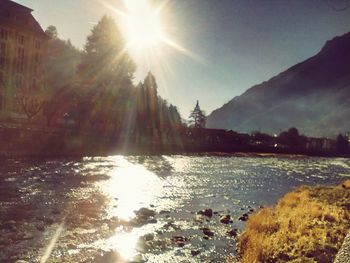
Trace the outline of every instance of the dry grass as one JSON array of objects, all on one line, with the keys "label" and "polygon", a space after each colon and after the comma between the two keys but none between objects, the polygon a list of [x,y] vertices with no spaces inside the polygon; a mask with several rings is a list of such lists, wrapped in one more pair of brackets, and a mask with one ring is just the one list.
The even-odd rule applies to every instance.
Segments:
[{"label": "dry grass", "polygon": [[286,194],[278,203],[275,208],[264,208],[257,213],[251,216],[247,223],[245,232],[240,236],[238,247],[242,263],[267,262],[333,262],[334,258],[350,228],[350,190],[340,186],[338,187],[302,187],[293,192]]}]

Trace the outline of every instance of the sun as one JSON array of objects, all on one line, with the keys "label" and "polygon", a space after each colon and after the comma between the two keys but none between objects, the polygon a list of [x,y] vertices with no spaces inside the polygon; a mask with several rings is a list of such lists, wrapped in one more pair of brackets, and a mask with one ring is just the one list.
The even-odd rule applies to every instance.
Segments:
[{"label": "sun", "polygon": [[146,0],[126,0],[125,5],[127,10],[121,18],[122,26],[126,40],[126,44],[128,48],[134,50],[144,52],[150,49],[159,48],[163,44],[169,42],[169,38],[167,35],[164,24],[161,17],[161,7],[154,7]]},{"label": "sun", "polygon": [[[122,0],[122,8],[118,8],[103,0],[98,0],[106,7],[116,13],[117,15],[120,26],[126,41],[126,49],[133,57],[149,55],[159,57],[164,55],[161,48],[162,46],[166,46],[193,58],[193,54],[174,40],[169,31],[169,28],[165,22],[166,13],[165,10],[170,0]],[[156,1],[159,5],[154,5]]]},{"label": "sun", "polygon": [[102,0],[97,0],[108,9],[116,14],[118,25],[125,39],[125,47],[122,51],[128,53],[137,66],[134,78],[135,83],[143,79],[150,71],[157,76],[157,80],[160,82],[161,86],[167,86],[167,77],[175,75],[172,65],[171,59],[180,53],[196,60],[197,56],[185,48],[175,39],[179,37],[177,34],[181,31],[175,23],[173,10],[169,0],[120,0],[117,5],[112,5],[110,1]]}]

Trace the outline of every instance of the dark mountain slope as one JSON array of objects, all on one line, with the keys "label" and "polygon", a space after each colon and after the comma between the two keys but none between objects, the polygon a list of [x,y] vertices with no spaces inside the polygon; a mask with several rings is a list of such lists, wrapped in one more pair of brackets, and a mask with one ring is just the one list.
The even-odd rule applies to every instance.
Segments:
[{"label": "dark mountain slope", "polygon": [[236,97],[220,108],[212,112],[208,117],[208,127],[232,129],[243,132],[250,132],[256,130],[260,130],[264,132],[275,133],[293,126],[298,128],[302,132],[309,135],[325,136],[334,135],[340,132],[346,132],[350,131],[350,80],[350,32],[327,42],[318,54],[292,67],[269,80],[253,87],[240,96]]}]

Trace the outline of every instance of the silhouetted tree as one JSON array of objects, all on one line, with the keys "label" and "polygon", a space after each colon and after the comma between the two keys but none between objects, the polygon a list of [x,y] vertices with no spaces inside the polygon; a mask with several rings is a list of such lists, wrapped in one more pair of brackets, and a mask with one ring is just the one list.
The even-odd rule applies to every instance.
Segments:
[{"label": "silhouetted tree", "polygon": [[135,65],[129,56],[125,51],[125,46],[124,39],[119,29],[113,19],[105,15],[92,30],[91,34],[88,37],[81,63],[78,70],[78,82],[80,87],[79,94],[79,98],[84,102],[82,105],[83,109],[79,109],[80,104],[77,104],[76,112],[84,112],[84,115],[74,114],[77,118],[83,118],[77,122],[87,126],[94,130],[100,135],[118,131],[125,121],[130,112],[130,108],[133,103],[128,95],[132,93],[131,89],[133,89],[132,80],[135,69]]},{"label": "silhouetted tree", "polygon": [[299,131],[294,126],[287,131],[281,132],[277,139],[280,144],[292,147],[305,147],[307,139],[305,136],[299,134]]},{"label": "silhouetted tree", "polygon": [[46,58],[45,65],[48,83],[47,81],[48,90],[52,91],[56,91],[61,88],[73,84],[76,78],[77,68],[81,62],[82,52],[80,51],[71,44],[70,40],[65,41],[58,38],[51,38],[48,43],[48,53]]},{"label": "silhouetted tree", "polygon": [[34,117],[39,114],[42,109],[44,101],[41,97],[39,92],[33,92],[29,89],[20,89],[22,90],[18,91],[15,97],[16,102],[20,108],[21,110],[27,117],[30,121]]},{"label": "silhouetted tree", "polygon": [[[52,92],[51,100],[47,101],[44,106],[44,112],[49,125],[53,120],[67,116],[74,120],[77,128],[94,136],[115,142],[123,142],[133,141],[137,143],[170,143],[175,141],[176,133],[182,127],[181,118],[175,106],[170,105],[158,95],[158,86],[155,77],[150,71],[142,82],[136,87],[132,84],[135,67],[133,62],[125,51],[124,39],[113,20],[105,15],[92,30],[91,35],[87,38],[87,42],[83,53],[75,49],[69,41],[64,41],[54,37],[50,40],[50,53],[48,61],[49,81]],[[57,34],[57,30],[46,30],[53,36]]]},{"label": "silhouetted tree", "polygon": [[252,133],[251,137],[253,141],[265,143],[269,143],[273,142],[274,138],[271,135],[267,134],[257,131]]},{"label": "silhouetted tree", "polygon": [[347,136],[342,136],[344,135],[340,134],[337,137],[336,146],[337,144],[337,151],[342,154],[344,154],[348,153],[349,147],[349,141]]},{"label": "silhouetted tree", "polygon": [[194,109],[191,113],[189,117],[190,121],[190,126],[196,128],[205,128],[206,122],[206,118],[205,113],[201,110],[199,104],[199,102],[198,99],[196,105]]},{"label": "silhouetted tree", "polygon": [[143,86],[145,94],[144,96],[145,100],[145,106],[146,114],[148,121],[148,128],[155,132],[159,131],[160,122],[159,117],[158,92],[158,88],[155,77],[154,76],[150,71],[143,82]]},{"label": "silhouetted tree", "polygon": [[81,61],[82,52],[73,46],[69,40],[66,41],[58,38],[57,28],[53,26],[49,26],[45,32],[52,38],[48,42],[48,51],[45,60],[45,65],[47,80],[46,97],[43,106],[43,113],[46,119],[47,124],[50,125],[55,119],[62,118],[63,114],[70,110],[73,100],[72,91],[75,87],[77,68]]},{"label": "silhouetted tree", "polygon": [[45,33],[52,39],[54,39],[58,38],[58,32],[56,27],[52,25],[51,25],[49,26],[48,26],[46,30],[45,29]]},{"label": "silhouetted tree", "polygon": [[136,68],[134,63],[125,51],[125,42],[121,33],[114,20],[110,17],[104,16],[92,30],[91,34],[87,37],[87,42],[85,46],[85,52],[83,56],[82,62],[79,68],[79,76],[81,77],[82,81],[90,85],[99,86],[106,86],[113,85],[114,87],[121,85],[130,84]]}]

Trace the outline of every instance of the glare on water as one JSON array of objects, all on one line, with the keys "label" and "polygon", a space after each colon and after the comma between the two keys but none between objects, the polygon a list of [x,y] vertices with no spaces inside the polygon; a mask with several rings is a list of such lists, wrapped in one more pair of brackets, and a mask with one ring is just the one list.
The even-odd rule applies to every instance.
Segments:
[{"label": "glare on water", "polygon": [[[240,216],[251,209],[275,203],[282,195],[300,185],[337,184],[350,174],[350,164],[348,159],[296,157],[277,156],[268,158],[234,157],[230,158],[190,156],[113,156],[109,157],[88,157],[81,160],[53,160],[40,162],[8,161],[3,164],[0,179],[0,200],[12,210],[4,210],[0,215],[8,221],[13,219],[13,214],[5,211],[15,211],[24,223],[15,225],[18,235],[25,233],[30,239],[21,242],[22,247],[7,246],[2,248],[0,255],[0,261],[21,253],[28,262],[59,260],[64,262],[133,262],[139,259],[151,263],[174,262],[210,262],[225,262],[227,255],[235,252],[235,241],[225,233],[232,228],[243,229],[244,223],[239,220]],[[153,222],[139,223],[136,211],[143,207],[153,210],[155,214]],[[208,208],[218,213],[210,219],[198,221],[197,211]],[[228,225],[220,224],[218,215],[230,213],[233,222]],[[210,239],[203,239],[202,227],[209,227],[216,234]],[[184,246],[180,247],[173,240],[174,235],[186,238]],[[9,189],[13,192],[20,191],[18,195],[8,196]],[[194,258],[192,251],[200,251]],[[3,229],[2,233],[7,234],[7,229]],[[38,234],[39,242],[33,234]]]},{"label": "glare on water", "polygon": [[[102,184],[102,189],[110,199],[111,204],[109,214],[123,220],[127,220],[129,221],[134,217],[137,210],[144,206],[148,206],[154,202],[156,197],[160,195],[162,190],[162,181],[158,176],[141,165],[132,163],[128,161],[122,156],[118,156],[114,157],[110,157],[116,165],[109,173],[110,179]],[[116,229],[115,235],[114,235],[109,239],[107,241],[108,246],[117,251],[120,256],[125,260],[131,260],[137,253],[136,249],[137,243],[142,234],[142,231],[132,230],[126,230],[122,227]]]},{"label": "glare on water", "polygon": [[122,156],[115,157],[116,167],[109,173],[110,179],[105,182],[102,187],[106,194],[111,197],[111,203],[114,205],[110,212],[112,216],[116,216],[121,219],[129,220],[135,216],[134,212],[143,206],[152,203],[154,197],[159,195],[162,190],[161,180],[153,173],[149,171],[143,166],[138,164],[134,164],[128,161]]}]

